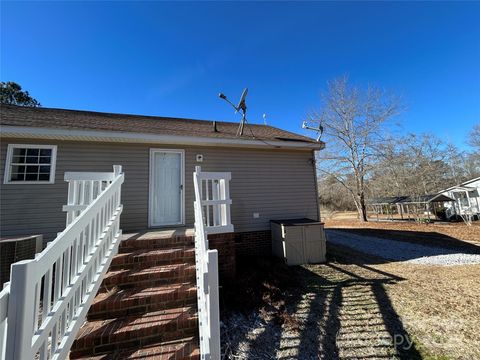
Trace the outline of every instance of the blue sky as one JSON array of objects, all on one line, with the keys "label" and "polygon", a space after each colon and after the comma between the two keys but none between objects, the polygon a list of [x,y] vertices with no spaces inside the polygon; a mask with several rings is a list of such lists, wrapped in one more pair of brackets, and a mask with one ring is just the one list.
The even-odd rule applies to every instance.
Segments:
[{"label": "blue sky", "polygon": [[319,95],[329,79],[348,74],[352,82],[361,85],[372,83],[402,96],[407,109],[397,120],[402,124],[402,131],[424,132],[429,130],[463,148],[467,133],[480,118],[480,3],[253,3],[65,2],[1,2],[0,80],[18,82],[45,106],[113,112],[238,121],[239,117],[217,97],[220,90],[235,101],[244,87],[248,86],[249,122],[262,122],[262,114],[266,113],[269,124],[302,133],[300,126],[307,113],[319,106]]}]

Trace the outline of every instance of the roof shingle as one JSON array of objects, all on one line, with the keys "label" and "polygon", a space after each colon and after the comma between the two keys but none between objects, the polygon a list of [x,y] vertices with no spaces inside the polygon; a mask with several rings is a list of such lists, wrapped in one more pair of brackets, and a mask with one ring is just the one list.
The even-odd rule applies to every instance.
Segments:
[{"label": "roof shingle", "polygon": [[213,132],[213,121],[176,118],[108,113],[38,107],[36,108],[1,104],[0,109],[0,125],[47,128],[107,131],[141,133],[164,135],[190,136],[201,137],[254,140],[296,141],[307,143],[316,143],[316,141],[310,138],[267,125],[247,124],[242,137],[236,137],[239,123],[217,121],[217,132]]}]

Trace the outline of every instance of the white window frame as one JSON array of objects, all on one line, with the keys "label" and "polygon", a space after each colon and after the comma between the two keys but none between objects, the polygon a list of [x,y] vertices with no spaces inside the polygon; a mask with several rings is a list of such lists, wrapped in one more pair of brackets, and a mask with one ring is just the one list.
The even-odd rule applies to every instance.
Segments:
[{"label": "white window frame", "polygon": [[[7,154],[5,163],[4,180],[4,184],[54,184],[55,180],[56,163],[57,147],[56,145],[48,145],[26,144],[8,144],[7,150]],[[49,180],[41,181],[11,181],[11,166],[13,154],[13,150],[16,148],[35,149],[51,149],[52,151],[50,169],[50,176]]]}]

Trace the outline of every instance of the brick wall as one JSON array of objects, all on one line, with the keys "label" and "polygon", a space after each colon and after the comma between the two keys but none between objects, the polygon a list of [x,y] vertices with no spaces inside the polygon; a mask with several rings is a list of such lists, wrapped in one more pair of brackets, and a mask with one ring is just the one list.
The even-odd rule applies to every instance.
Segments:
[{"label": "brick wall", "polygon": [[212,234],[208,236],[209,242],[209,249],[218,249],[219,269],[219,276],[221,281],[235,278],[236,270],[236,256],[271,256],[271,233],[269,229],[265,231],[260,231],[222,234]]},{"label": "brick wall", "polygon": [[[219,278],[221,283],[227,280],[234,279],[236,275],[236,258],[240,256],[264,256],[268,257],[272,255],[271,244],[271,230],[262,230],[264,231],[241,232],[234,233],[212,234],[208,235],[209,249],[216,249],[218,252]],[[151,241],[155,238],[155,232],[152,230]],[[123,240],[130,241],[138,242],[138,240]],[[190,235],[191,240],[193,244],[193,236]],[[148,241],[148,236],[146,236],[145,241]],[[166,241],[164,239],[160,241]]]},{"label": "brick wall", "polygon": [[271,232],[269,229],[264,231],[257,231],[249,232],[235,233],[235,247],[237,256],[271,256],[272,252],[271,246],[272,248]]},{"label": "brick wall", "polygon": [[225,234],[214,234],[208,235],[209,245],[209,249],[217,249],[218,253],[219,275],[220,281],[227,279],[231,279],[235,278],[236,269],[235,238],[235,233],[227,233]]}]

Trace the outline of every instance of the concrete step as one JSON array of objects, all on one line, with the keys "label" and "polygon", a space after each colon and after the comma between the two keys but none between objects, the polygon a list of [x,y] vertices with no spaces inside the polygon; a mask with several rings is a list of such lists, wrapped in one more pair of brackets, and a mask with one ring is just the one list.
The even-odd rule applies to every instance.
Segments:
[{"label": "concrete step", "polygon": [[110,267],[111,270],[128,269],[138,269],[157,266],[160,265],[165,265],[183,263],[188,263],[195,264],[195,251],[193,247],[184,247],[186,246],[178,248],[167,248],[151,250],[139,250],[131,252],[120,253],[113,257]]},{"label": "concrete step", "polygon": [[198,331],[196,310],[191,307],[184,307],[152,312],[139,315],[127,316],[120,318],[104,320],[90,321],[86,322],[81,328],[77,337],[72,346],[70,354],[70,359],[107,354],[111,354],[126,349],[133,349],[135,352],[149,345],[186,338],[196,335]]},{"label": "concrete step", "polygon": [[152,287],[143,288],[119,289],[115,291],[107,291],[99,292],[95,298],[88,312],[88,320],[101,319],[108,319],[136,314],[144,313],[173,308],[196,305],[196,288],[195,283],[182,283],[180,284],[169,284]]}]

